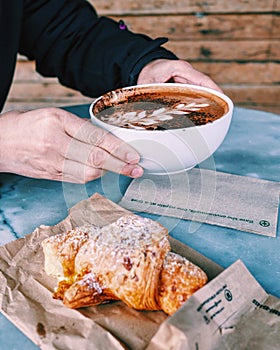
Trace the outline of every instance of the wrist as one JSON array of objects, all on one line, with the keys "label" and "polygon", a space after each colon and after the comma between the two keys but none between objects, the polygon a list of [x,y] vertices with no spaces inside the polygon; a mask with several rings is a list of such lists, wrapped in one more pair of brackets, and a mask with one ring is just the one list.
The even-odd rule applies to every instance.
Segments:
[{"label": "wrist", "polygon": [[146,49],[146,53],[142,51],[142,55],[133,65],[133,66],[128,67],[129,74],[127,77],[123,77],[123,81],[125,86],[128,85],[136,85],[137,83],[138,77],[143,68],[148,64],[158,59],[163,59],[178,60],[177,56],[170,51],[166,49],[159,45],[165,44],[164,43],[168,40],[164,38],[159,38],[153,41],[153,46],[150,47]]}]

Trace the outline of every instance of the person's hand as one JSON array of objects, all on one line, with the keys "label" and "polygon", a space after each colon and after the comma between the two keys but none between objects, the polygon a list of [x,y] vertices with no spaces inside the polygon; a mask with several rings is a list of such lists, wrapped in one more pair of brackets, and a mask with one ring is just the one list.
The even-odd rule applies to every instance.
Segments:
[{"label": "person's hand", "polygon": [[141,71],[138,77],[137,84],[143,84],[162,83],[172,81],[176,83],[180,83],[197,85],[206,87],[221,91],[221,88],[209,77],[201,72],[196,70],[191,64],[185,61],[180,60],[157,59],[147,64]]},{"label": "person's hand", "polygon": [[93,125],[89,120],[82,119],[64,110],[57,108],[46,108],[26,112],[14,111],[5,113],[0,116],[0,172],[8,172],[30,177],[80,183],[84,183],[102,176],[106,170],[115,172],[132,177],[140,177],[143,173],[143,169],[137,164],[140,158],[137,152],[130,146],[106,131]]}]

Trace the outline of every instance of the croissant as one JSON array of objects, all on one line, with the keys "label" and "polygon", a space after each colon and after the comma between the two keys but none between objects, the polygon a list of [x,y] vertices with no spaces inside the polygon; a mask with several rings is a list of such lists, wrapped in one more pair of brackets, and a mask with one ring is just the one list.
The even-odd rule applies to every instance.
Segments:
[{"label": "croissant", "polygon": [[113,223],[103,227],[88,225],[82,226],[61,234],[49,237],[42,242],[43,251],[45,256],[45,270],[47,274],[56,277],[59,285],[53,295],[55,298],[62,299],[64,304],[71,308],[77,308],[96,305],[113,300],[121,300],[130,307],[140,310],[162,310],[170,316],[197,290],[207,282],[207,277],[204,271],[181,256],[172,252],[168,238],[168,231],[161,224],[149,219],[132,214],[127,214]]}]

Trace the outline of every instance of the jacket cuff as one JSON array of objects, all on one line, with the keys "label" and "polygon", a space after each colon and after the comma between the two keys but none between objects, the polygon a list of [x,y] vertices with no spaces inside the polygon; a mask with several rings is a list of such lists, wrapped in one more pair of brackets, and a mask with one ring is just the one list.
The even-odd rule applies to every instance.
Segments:
[{"label": "jacket cuff", "polygon": [[[152,41],[149,41],[149,44],[144,51],[140,52],[135,52],[135,56],[139,55],[140,58],[136,61],[132,62],[123,70],[124,74],[122,78],[124,85],[136,85],[139,74],[144,67],[146,65],[150,62],[157,59],[165,59],[178,60],[178,57],[170,51],[160,46],[169,40],[166,38],[158,38]],[[141,49],[143,50],[143,46]],[[129,74],[126,73],[129,72]]]}]

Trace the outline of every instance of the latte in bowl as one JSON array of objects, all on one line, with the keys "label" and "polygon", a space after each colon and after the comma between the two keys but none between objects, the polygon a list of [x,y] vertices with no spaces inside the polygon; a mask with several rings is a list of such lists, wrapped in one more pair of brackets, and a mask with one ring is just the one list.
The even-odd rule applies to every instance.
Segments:
[{"label": "latte in bowl", "polygon": [[224,140],[230,125],[233,109],[233,103],[227,96],[217,91],[208,88],[184,84],[164,83],[162,84],[150,84],[127,87],[109,92],[96,99],[90,106],[90,113],[91,119],[94,124],[107,130],[134,147],[139,153],[141,157],[140,163],[148,174],[170,174],[190,169],[212,155]]}]

